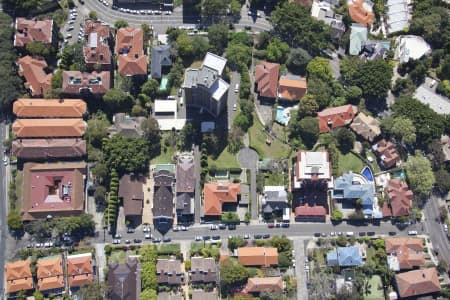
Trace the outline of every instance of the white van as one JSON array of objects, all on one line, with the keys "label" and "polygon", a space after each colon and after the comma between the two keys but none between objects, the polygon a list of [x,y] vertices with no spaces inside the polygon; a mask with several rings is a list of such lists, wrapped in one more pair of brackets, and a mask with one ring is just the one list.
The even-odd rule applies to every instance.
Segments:
[{"label": "white van", "polygon": [[180,106],[183,106],[184,102],[183,98],[180,98],[179,103]]},{"label": "white van", "polygon": [[346,232],[346,236],[349,237],[350,237],[354,236],[354,232]]},{"label": "white van", "polygon": [[235,86],[234,92],[237,93],[238,93],[239,89],[239,85],[238,82]]}]

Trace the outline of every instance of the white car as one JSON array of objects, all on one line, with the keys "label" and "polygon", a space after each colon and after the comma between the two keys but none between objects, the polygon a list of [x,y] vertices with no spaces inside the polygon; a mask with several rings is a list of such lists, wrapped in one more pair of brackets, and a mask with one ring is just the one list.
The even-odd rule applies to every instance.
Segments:
[{"label": "white car", "polygon": [[188,227],[184,226],[181,226],[181,230],[184,231],[188,231]]},{"label": "white car", "polygon": [[210,230],[217,230],[218,228],[218,226],[213,224],[210,226]]},{"label": "white car", "polygon": [[68,39],[72,38],[72,34],[70,33],[68,34],[67,34],[66,38]]},{"label": "white car", "polygon": [[170,15],[173,13],[170,11],[165,11],[165,15]]},{"label": "white car", "polygon": [[147,234],[149,233],[145,234],[145,239],[151,239],[151,234]]},{"label": "white car", "polygon": [[237,104],[234,104],[233,107],[233,111],[236,111],[237,109]]},{"label": "white car", "polygon": [[409,232],[408,230],[408,235],[417,235],[418,233],[418,232],[414,230],[410,230]]},{"label": "white car", "polygon": [[174,232],[178,232],[179,231],[179,227],[178,226],[174,226],[176,227],[172,227],[174,228],[172,229]]},{"label": "white car", "polygon": [[196,236],[195,239],[195,241],[199,241],[203,240],[202,236]]},{"label": "white car", "polygon": [[346,236],[349,237],[354,236],[354,232],[346,232]]},{"label": "white car", "polygon": [[74,24],[74,20],[69,20],[68,24],[70,25]]}]

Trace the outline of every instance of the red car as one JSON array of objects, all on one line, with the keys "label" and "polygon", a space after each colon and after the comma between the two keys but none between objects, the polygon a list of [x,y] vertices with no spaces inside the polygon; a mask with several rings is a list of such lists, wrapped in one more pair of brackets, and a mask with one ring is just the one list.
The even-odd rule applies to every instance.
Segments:
[{"label": "red car", "polygon": [[272,223],[268,223],[268,228],[274,228],[274,224]]}]

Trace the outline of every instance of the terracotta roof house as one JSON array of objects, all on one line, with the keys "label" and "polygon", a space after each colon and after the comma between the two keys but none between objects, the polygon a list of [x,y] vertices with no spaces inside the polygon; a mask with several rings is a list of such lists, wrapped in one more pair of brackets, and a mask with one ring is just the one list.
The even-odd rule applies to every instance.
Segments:
[{"label": "terracotta roof house", "polygon": [[295,220],[301,222],[301,221],[306,222],[313,222],[311,221],[320,222],[325,222],[326,217],[327,213],[327,209],[323,206],[320,205],[310,206],[307,204],[305,205],[297,206],[295,209]]},{"label": "terracotta roof house", "polygon": [[113,125],[108,128],[108,133],[111,135],[119,134],[120,135],[130,137],[138,137],[143,135],[143,132],[141,128],[141,124],[145,117],[132,117],[124,113],[118,113],[113,116]]},{"label": "terracotta roof house", "polygon": [[293,189],[301,189],[305,181],[322,181],[326,183],[331,182],[332,177],[331,174],[331,164],[329,158],[328,152],[324,151],[315,152],[305,151],[299,151],[297,154],[297,160],[294,166],[294,178]]},{"label": "terracotta roof house", "polygon": [[164,71],[168,69],[172,64],[172,60],[170,54],[170,50],[171,46],[169,45],[160,45],[156,46],[153,46],[152,49],[151,73],[152,78],[161,78]]},{"label": "terracotta roof house", "polygon": [[200,283],[209,283],[211,282],[216,283],[218,279],[217,268],[214,258],[192,257],[191,262],[190,281]]},{"label": "terracotta roof house", "polygon": [[174,200],[173,186],[175,182],[175,178],[174,174],[167,170],[159,170],[153,174],[154,179],[154,183],[153,206],[152,210],[153,214],[153,221],[155,226],[168,226],[172,224],[174,216],[173,214]]},{"label": "terracotta roof house", "polygon": [[83,52],[84,56],[88,69],[93,70],[96,65],[100,65],[101,70],[109,70],[111,66],[111,56],[110,43],[111,35],[110,30],[108,25],[102,25],[100,21],[95,21],[88,18],[85,22],[85,36],[87,40],[86,46],[83,47]]},{"label": "terracotta roof house", "polygon": [[241,264],[245,266],[258,266],[267,267],[274,266],[278,265],[278,253],[277,248],[269,247],[239,247],[237,250],[238,259]]},{"label": "terracotta roof house", "polygon": [[374,20],[374,14],[372,10],[373,3],[369,1],[359,0],[348,0],[347,4],[350,16],[352,20],[365,26],[373,24]]},{"label": "terracotta roof house", "polygon": [[278,97],[282,100],[294,101],[298,101],[306,94],[307,90],[307,84],[306,79],[302,78],[293,78],[285,76],[281,76],[279,82],[278,93]]},{"label": "terracotta roof house", "polygon": [[184,273],[182,269],[182,264],[180,260],[174,259],[158,259],[156,266],[156,274],[158,278],[158,284],[176,285],[180,285],[184,283]]},{"label": "terracotta roof house", "polygon": [[379,158],[380,160],[381,165],[386,169],[388,169],[394,166],[401,161],[400,155],[399,154],[395,146],[392,142],[383,139],[376,144],[372,146],[372,148]]},{"label": "terracotta roof house", "polygon": [[425,257],[423,252],[424,248],[423,243],[423,239],[419,238],[403,237],[399,237],[397,238],[385,238],[385,249],[387,254],[389,254],[388,259],[388,264],[391,270],[396,271],[412,269],[418,267],[425,266]]},{"label": "terracotta roof house", "polygon": [[219,299],[218,295],[217,290],[214,289],[213,291],[207,292],[203,290],[199,289],[194,289],[192,292],[192,300],[215,300]]},{"label": "terracotta roof house", "polygon": [[72,139],[69,138],[65,139],[17,139],[12,142],[12,154],[18,158],[24,160],[48,160],[81,157],[86,156],[86,141],[79,139]]},{"label": "terracotta roof house", "polygon": [[407,184],[400,179],[396,178],[390,180],[386,189],[387,194],[389,198],[389,205],[392,210],[392,216],[396,217],[401,216],[409,215],[411,211],[412,201],[414,197],[413,192],[409,189]]},{"label": "terracotta roof house", "polygon": [[118,56],[118,73],[122,75],[132,76],[137,75],[147,75],[147,57],[144,53],[143,48],[143,30],[140,28],[127,27],[125,28],[121,28],[117,31],[116,38],[116,52]]},{"label": "terracotta roof house", "polygon": [[13,104],[13,113],[20,118],[82,118],[86,114],[87,108],[86,102],[80,99],[18,99]]},{"label": "terracotta roof house", "polygon": [[329,132],[333,129],[339,127],[345,126],[351,123],[357,112],[357,107],[350,105],[346,105],[342,106],[329,108],[323,110],[317,113],[317,116],[319,124],[319,129],[321,133]]},{"label": "terracotta roof house", "polygon": [[439,292],[441,288],[437,272],[435,268],[429,268],[417,270],[401,273],[395,275],[395,282],[398,292],[399,296],[402,298],[422,296],[434,293]]},{"label": "terracotta roof house", "polygon": [[176,171],[176,209],[178,218],[190,218],[194,214],[194,210],[195,206],[194,203],[195,181],[195,174],[194,157],[189,154],[183,154],[178,157]]},{"label": "terracotta roof house", "polygon": [[82,253],[84,254],[79,254],[67,256],[66,262],[67,264],[67,275],[70,288],[77,288],[90,283],[93,282],[93,272],[92,257],[92,253]]},{"label": "terracotta roof house", "polygon": [[125,263],[121,264],[109,264],[108,269],[107,283],[110,290],[110,300],[135,300],[139,299],[139,295],[141,291],[141,267],[137,259],[138,258],[134,258],[128,257]]},{"label": "terracotta roof house", "polygon": [[36,41],[41,42],[45,44],[51,44],[54,42],[55,34],[56,30],[55,29],[53,20],[49,19],[41,20],[34,19],[16,18],[15,27],[16,32],[14,38],[14,47],[23,47],[27,44],[31,42]]},{"label": "terracotta roof house", "polygon": [[104,71],[97,73],[95,70],[91,73],[83,73],[79,71],[63,71],[62,92],[67,95],[72,95],[77,96],[81,95],[86,96],[102,96],[109,90],[111,85],[110,80],[110,72]]},{"label": "terracotta roof house", "polygon": [[39,291],[47,293],[57,293],[63,290],[65,286],[63,266],[62,265],[62,258],[59,254],[58,256],[46,257],[47,258],[38,259],[36,264],[36,268],[38,287]]},{"label": "terracotta roof house", "polygon": [[142,216],[143,211],[143,207],[144,195],[143,186],[146,181],[145,176],[125,174],[121,178],[119,183],[119,187],[118,196],[123,199],[124,213],[125,217],[132,217],[136,216],[138,217]]},{"label": "terracotta roof house", "polygon": [[269,98],[277,98],[277,89],[279,72],[280,66],[279,64],[263,61],[255,67],[255,81],[256,89],[260,97]]},{"label": "terracotta roof house", "polygon": [[212,183],[206,183],[203,190],[204,202],[204,216],[221,216],[224,203],[238,203],[239,197],[241,190],[240,184],[236,183],[226,182],[216,182]]},{"label": "terracotta roof house", "polygon": [[73,216],[81,214],[84,209],[84,184],[86,169],[86,163],[49,163],[45,164],[25,163],[23,169],[23,202],[21,212],[20,212],[22,220],[29,221],[27,220],[45,219],[49,216],[56,217]]},{"label": "terracotta roof house", "polygon": [[278,277],[264,277],[260,278],[256,277],[252,278],[248,278],[248,280],[247,284],[244,289],[244,292],[249,293],[259,293],[265,291],[270,292],[277,291],[281,291],[284,289],[282,277],[280,276],[276,276]]},{"label": "terracotta roof house", "polygon": [[338,248],[327,253],[327,266],[337,266],[344,267],[355,266],[359,266],[363,264],[362,258],[359,247],[353,246],[355,247],[336,247]]},{"label": "terracotta roof house", "polygon": [[32,57],[27,55],[19,59],[16,63],[18,67],[18,72],[19,76],[24,77],[25,81],[24,85],[26,89],[30,91],[32,97],[43,96],[50,90],[51,86],[51,82],[52,74],[48,74],[43,70],[48,67],[45,60],[36,59]]},{"label": "terracotta roof house", "polygon": [[381,134],[380,121],[379,121],[371,116],[367,115],[361,112],[353,119],[353,121],[349,127],[358,135],[370,142],[373,142],[375,138]]},{"label": "terracotta roof house", "polygon": [[33,279],[30,267],[31,261],[30,259],[26,260],[5,263],[5,270],[6,290],[9,294],[27,290],[33,289]]},{"label": "terracotta roof house", "polygon": [[81,137],[85,132],[87,125],[81,118],[73,119],[75,118],[67,119],[58,119],[18,119],[12,124],[12,129],[17,138],[44,138],[48,137],[59,138]]}]

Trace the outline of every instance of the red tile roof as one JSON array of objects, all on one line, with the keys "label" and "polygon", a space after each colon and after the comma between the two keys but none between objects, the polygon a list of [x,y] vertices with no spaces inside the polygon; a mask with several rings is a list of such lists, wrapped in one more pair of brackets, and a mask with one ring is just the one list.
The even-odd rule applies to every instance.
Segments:
[{"label": "red tile roof", "polygon": [[425,257],[423,251],[424,249],[423,244],[423,240],[420,238],[401,237],[397,238],[385,238],[385,248],[387,254],[395,254],[397,258],[399,264],[400,270],[411,269],[425,265]]},{"label": "red tile roof", "polygon": [[306,93],[307,89],[307,84],[306,79],[290,79],[285,76],[281,76],[280,81],[279,79],[278,97],[283,99],[297,101],[301,99]]},{"label": "red tile roof", "polygon": [[17,119],[13,124],[12,128],[14,133],[18,138],[57,137],[80,137],[84,134],[87,124],[81,119]]},{"label": "red tile roof", "polygon": [[12,293],[22,291],[29,290],[34,288],[32,276],[27,278],[23,278],[11,280],[8,280],[6,289],[8,293]]},{"label": "red tile roof", "polygon": [[56,256],[54,257],[50,257],[46,258],[38,259],[36,265],[36,275],[38,279],[43,278],[61,275],[63,276],[64,274],[62,264],[62,257],[60,256]]},{"label": "red tile roof", "polygon": [[385,168],[389,168],[393,166],[398,162],[401,160],[400,156],[393,143],[389,141],[383,140],[379,141],[375,147],[375,151],[381,158],[382,163]]},{"label": "red tile roof", "polygon": [[271,63],[264,61],[255,67],[255,81],[257,85],[257,90],[260,96],[270,98],[277,98],[277,88],[278,80],[280,65],[275,63]]},{"label": "red tile roof", "polygon": [[362,0],[349,0],[348,3],[348,7],[350,16],[352,20],[365,26],[370,25],[374,22],[374,15],[371,8],[368,7],[368,4],[363,3],[366,1]]},{"label": "red tile roof", "polygon": [[47,20],[39,20],[35,19],[31,20],[23,18],[17,18],[15,25],[16,31],[14,41],[14,47],[22,47],[29,43],[33,41],[38,41],[47,44],[52,44],[53,28],[53,20],[45,19]]},{"label": "red tile roof", "polygon": [[87,284],[93,281],[93,274],[92,257],[92,253],[84,253],[86,254],[73,255],[67,257],[67,273],[70,287],[79,287],[83,285]]},{"label": "red tile roof", "polygon": [[86,172],[86,163],[51,163],[45,164],[25,163],[23,170],[23,183],[22,187],[23,193],[23,203],[21,211],[21,219],[26,220],[45,219],[49,215],[55,217],[72,216],[82,214],[84,206],[84,175]]},{"label": "red tile roof", "polygon": [[357,112],[357,108],[351,105],[342,106],[325,109],[317,114],[317,116],[319,123],[319,129],[321,133],[329,132],[333,128],[345,126],[351,123]]},{"label": "red tile roof", "polygon": [[400,179],[391,179],[388,184],[387,188],[388,198],[389,196],[390,205],[392,209],[392,216],[402,216],[409,215],[411,209],[412,201],[414,197],[413,191],[409,190],[408,186],[405,182]]},{"label": "red tile roof", "polygon": [[326,208],[320,205],[316,206],[302,205],[304,206],[299,206],[295,208],[295,216],[298,217],[319,217],[326,216],[327,212]]},{"label": "red tile roof", "polygon": [[63,71],[63,78],[62,89],[63,93],[67,94],[78,95],[84,92],[90,91],[89,92],[95,95],[102,95],[106,93],[110,88],[110,72],[104,71],[99,73],[95,72],[89,73],[83,73],[79,71]]},{"label": "red tile roof", "polygon": [[81,118],[86,113],[87,107],[85,102],[80,99],[17,99],[13,105],[13,113],[18,117],[23,118],[43,118],[50,117]]},{"label": "red tile roof", "polygon": [[18,139],[12,142],[12,152],[14,156],[23,159],[43,159],[66,158],[81,157],[86,155],[86,141],[79,139]]},{"label": "red tile roof", "polygon": [[98,21],[94,21],[89,19],[85,21],[85,34],[89,40],[84,48],[83,46],[83,53],[85,58],[85,62],[92,65],[94,64],[107,65],[111,64],[111,52],[108,43],[108,39],[110,36],[109,26],[103,25]]},{"label": "red tile roof", "polygon": [[437,273],[435,268],[429,268],[427,269],[423,269],[406,272],[395,275],[395,279],[399,295],[403,298],[415,296],[423,295],[440,291],[440,284]]},{"label": "red tile roof", "polygon": [[65,287],[64,280],[64,276],[62,275],[57,275],[59,276],[55,276],[38,279],[38,288],[40,291],[44,291],[57,289],[61,289]]},{"label": "red tile roof", "polygon": [[241,247],[237,249],[238,260],[242,265],[247,266],[258,266],[269,267],[274,265],[278,265],[278,253],[277,248],[269,247]]},{"label": "red tile roof", "polygon": [[210,216],[220,216],[222,213],[222,203],[237,203],[238,197],[240,193],[240,184],[236,183],[224,182],[216,182],[214,183],[208,183],[204,185],[203,194],[204,192],[204,214]]},{"label": "red tile roof", "polygon": [[31,91],[31,96],[39,96],[44,95],[50,90],[51,86],[51,82],[52,74],[46,74],[44,70],[47,66],[46,60],[39,60],[34,58],[30,56],[26,56],[19,59],[16,64],[19,68],[18,72],[19,76],[25,77],[26,82],[24,84],[25,88]]},{"label": "red tile roof", "polygon": [[116,52],[118,55],[118,70],[119,74],[126,75],[147,75],[147,57],[144,53],[143,48],[143,30],[139,28],[126,27],[118,30],[116,38]]},{"label": "red tile roof", "polygon": [[7,284],[6,287],[8,293],[12,293],[24,290],[28,290],[33,289],[33,280],[30,267],[31,260],[26,260],[11,262],[7,262],[5,265],[5,279]]},{"label": "red tile roof", "polygon": [[273,291],[282,291],[283,289],[283,282],[282,277],[278,276],[279,277],[268,277],[256,278],[258,277],[252,278],[248,278],[248,280],[247,284],[244,289],[244,292],[249,293],[258,293],[264,291],[272,292]]}]

